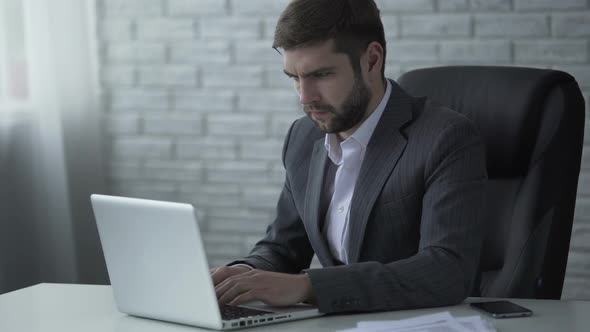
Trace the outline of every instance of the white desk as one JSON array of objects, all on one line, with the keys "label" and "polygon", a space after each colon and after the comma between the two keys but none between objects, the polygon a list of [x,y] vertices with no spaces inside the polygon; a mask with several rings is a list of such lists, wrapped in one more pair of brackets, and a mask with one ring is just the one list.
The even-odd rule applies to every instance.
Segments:
[{"label": "white desk", "polygon": [[[110,286],[49,284],[40,284],[0,296],[0,332],[7,332],[126,332],[178,332],[203,331],[203,329],[133,317],[119,313],[114,304]],[[590,331],[590,301],[580,301],[521,300],[515,298],[514,302],[532,309],[534,313],[531,318],[490,319],[498,331],[555,331],[566,332],[575,331],[586,332]],[[330,316],[252,328],[243,331],[332,331],[340,329],[355,327],[358,320],[384,320],[401,319],[419,315],[449,310],[456,317],[480,314],[463,304],[458,306],[438,308],[366,314],[344,315]]]}]

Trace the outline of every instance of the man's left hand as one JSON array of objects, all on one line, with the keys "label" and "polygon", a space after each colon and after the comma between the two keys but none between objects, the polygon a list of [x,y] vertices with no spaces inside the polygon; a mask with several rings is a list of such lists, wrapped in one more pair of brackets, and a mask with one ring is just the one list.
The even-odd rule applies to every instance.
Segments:
[{"label": "man's left hand", "polygon": [[218,300],[220,304],[238,305],[253,301],[261,301],[268,305],[277,306],[284,306],[291,305],[306,301],[313,301],[313,292],[310,279],[306,274],[289,274],[255,270],[239,274],[228,278],[215,287]]}]

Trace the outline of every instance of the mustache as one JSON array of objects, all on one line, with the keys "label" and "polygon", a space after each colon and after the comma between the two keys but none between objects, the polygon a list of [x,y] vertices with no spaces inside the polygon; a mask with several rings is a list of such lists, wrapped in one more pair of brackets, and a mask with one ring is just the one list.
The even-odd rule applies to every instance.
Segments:
[{"label": "mustache", "polygon": [[303,108],[306,113],[317,111],[321,112],[325,112],[336,113],[336,111],[334,107],[330,105],[326,104],[308,104],[303,106]]}]

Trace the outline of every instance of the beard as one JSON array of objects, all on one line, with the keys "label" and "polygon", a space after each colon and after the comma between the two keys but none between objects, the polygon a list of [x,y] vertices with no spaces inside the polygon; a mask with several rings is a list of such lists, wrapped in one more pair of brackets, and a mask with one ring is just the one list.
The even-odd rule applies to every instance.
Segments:
[{"label": "beard", "polygon": [[[352,128],[364,120],[371,97],[371,92],[368,87],[359,75],[355,75],[355,79],[352,90],[346,98],[341,107],[337,108],[332,105],[327,104],[315,103],[309,104],[304,106],[304,111],[309,118],[325,133],[337,133],[344,132]],[[315,119],[311,112],[326,112],[332,116],[325,119]]]}]

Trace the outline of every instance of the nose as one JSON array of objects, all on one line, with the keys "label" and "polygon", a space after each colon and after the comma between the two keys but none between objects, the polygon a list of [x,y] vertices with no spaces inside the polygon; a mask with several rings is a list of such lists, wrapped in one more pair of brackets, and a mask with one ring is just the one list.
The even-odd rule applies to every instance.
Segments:
[{"label": "nose", "polygon": [[297,85],[297,89],[300,99],[300,104],[305,105],[315,102],[319,101],[319,94],[316,87],[314,83],[308,80],[304,79],[300,79]]}]

